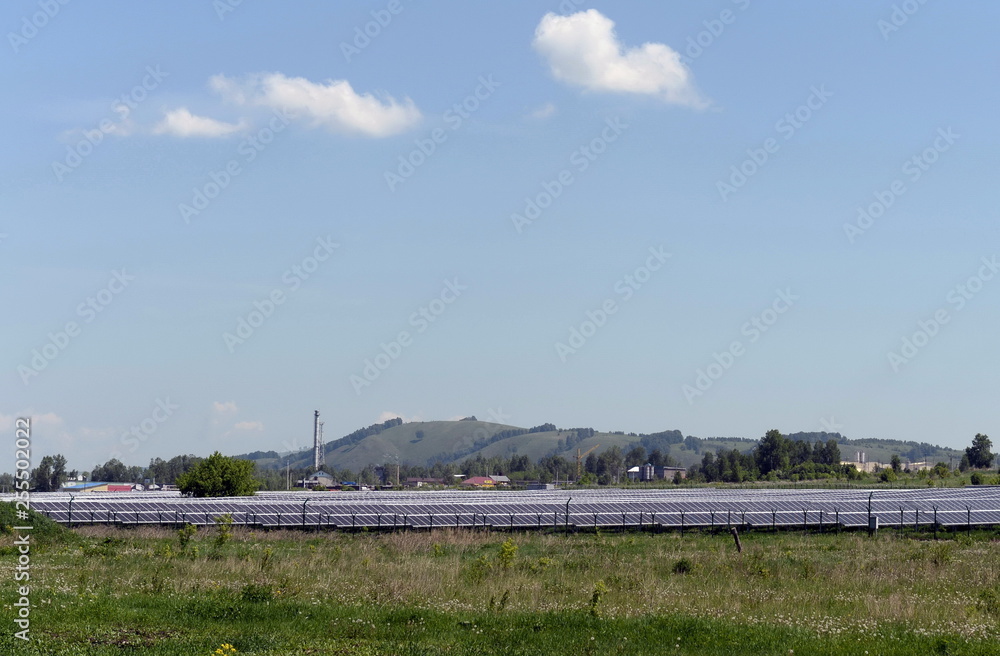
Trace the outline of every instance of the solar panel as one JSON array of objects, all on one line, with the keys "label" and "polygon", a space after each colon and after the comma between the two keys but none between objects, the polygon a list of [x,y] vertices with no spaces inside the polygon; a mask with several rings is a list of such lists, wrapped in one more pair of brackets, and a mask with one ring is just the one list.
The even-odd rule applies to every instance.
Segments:
[{"label": "solar panel", "polygon": [[178,523],[213,524],[217,516],[230,513],[235,524],[271,526],[401,527],[473,527],[617,526],[718,527],[733,525],[777,526],[867,526],[869,516],[877,516],[883,526],[964,526],[1000,524],[1000,488],[983,486],[962,488],[902,490],[754,490],[699,488],[646,490],[479,491],[373,492],[265,492],[249,497],[217,499],[191,499],[172,492],[86,493],[73,496],[63,493],[35,493],[31,499],[32,506],[62,523]]}]

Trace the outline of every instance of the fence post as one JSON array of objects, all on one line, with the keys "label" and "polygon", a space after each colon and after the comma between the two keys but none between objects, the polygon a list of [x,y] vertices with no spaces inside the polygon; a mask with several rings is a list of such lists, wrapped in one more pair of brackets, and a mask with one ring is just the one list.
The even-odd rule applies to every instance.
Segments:
[{"label": "fence post", "polygon": [[872,498],[874,494],[874,491],[870,493],[868,501],[868,524],[869,528],[868,531],[870,536],[872,535],[873,531],[871,517],[872,519]]}]

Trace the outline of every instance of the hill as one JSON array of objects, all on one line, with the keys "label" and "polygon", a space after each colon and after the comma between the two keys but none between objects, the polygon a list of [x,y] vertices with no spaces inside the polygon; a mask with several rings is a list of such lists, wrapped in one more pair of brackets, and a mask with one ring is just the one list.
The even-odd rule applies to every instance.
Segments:
[{"label": "hill", "polygon": [[[658,449],[685,468],[700,462],[705,452],[722,449],[748,452],[756,446],[758,440],[738,437],[720,437],[698,438],[673,430],[648,435],[620,432],[600,432],[590,428],[560,429],[549,423],[529,428],[480,421],[470,417],[459,421],[404,422],[394,419],[366,427],[324,445],[328,469],[360,471],[368,465],[395,463],[417,465],[458,464],[470,457],[497,457],[527,456],[533,461],[556,455],[574,462],[578,448],[582,454],[593,448],[596,455],[615,445],[626,451],[640,444],[649,452]],[[844,459],[853,459],[857,451],[864,451],[869,461],[888,462],[895,453],[905,461],[959,462],[961,451],[918,442],[875,439],[849,439],[837,433],[816,432],[808,433],[800,432],[787,435],[792,440],[820,441],[837,440]],[[312,450],[305,450],[285,455],[274,451],[258,451],[236,457],[254,460],[261,469],[283,468],[287,462],[292,468],[305,468],[312,464]]]}]

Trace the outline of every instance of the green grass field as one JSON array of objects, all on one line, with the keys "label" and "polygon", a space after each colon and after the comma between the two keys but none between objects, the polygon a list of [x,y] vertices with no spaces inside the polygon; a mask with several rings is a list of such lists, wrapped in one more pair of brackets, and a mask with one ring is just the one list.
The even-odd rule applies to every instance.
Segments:
[{"label": "green grass field", "polygon": [[453,531],[377,533],[234,532],[222,545],[215,529],[202,529],[185,545],[174,530],[83,527],[70,532],[52,526],[32,550],[31,643],[12,638],[15,595],[11,535],[3,535],[3,626],[0,654],[144,654],[209,655],[229,643],[237,654],[720,654],[1000,654],[1000,545],[994,532],[946,535],[884,533],[873,539],[862,533],[747,532],[740,555],[726,533],[594,533],[562,534]]}]

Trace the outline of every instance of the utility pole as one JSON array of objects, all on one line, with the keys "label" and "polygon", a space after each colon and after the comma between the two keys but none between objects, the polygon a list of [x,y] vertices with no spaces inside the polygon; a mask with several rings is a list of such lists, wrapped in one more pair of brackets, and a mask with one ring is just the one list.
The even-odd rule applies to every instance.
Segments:
[{"label": "utility pole", "polygon": [[288,458],[286,458],[286,491],[290,490],[290,475],[289,462]]}]

